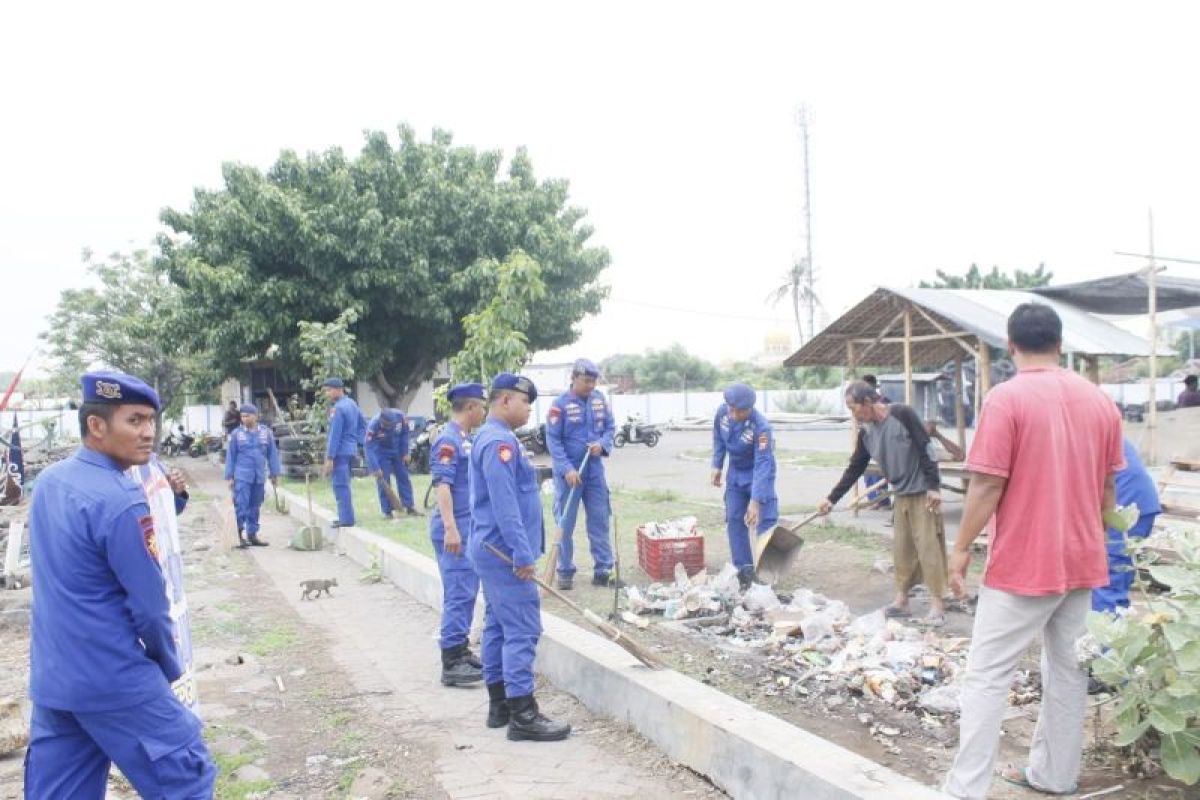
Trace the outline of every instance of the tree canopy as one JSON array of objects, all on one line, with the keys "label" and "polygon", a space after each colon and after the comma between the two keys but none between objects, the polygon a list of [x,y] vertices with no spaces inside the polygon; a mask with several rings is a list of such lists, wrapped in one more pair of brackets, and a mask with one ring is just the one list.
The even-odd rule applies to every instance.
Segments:
[{"label": "tree canopy", "polygon": [[156,389],[168,414],[177,410],[185,387],[213,385],[216,376],[205,370],[203,357],[196,354],[180,334],[183,319],[181,291],[169,282],[163,264],[147,250],[141,249],[128,253],[116,253],[97,261],[89,250],[82,255],[90,273],[98,280],[98,286],[64,290],[41,338],[46,341],[58,375],[57,385],[78,387],[78,375],[91,368],[104,367],[136,375]]},{"label": "tree canopy", "polygon": [[224,187],[218,190],[196,189],[190,210],[164,210],[162,220],[175,234],[162,243],[172,279],[182,288],[193,343],[210,353],[214,366],[229,375],[238,374],[242,360],[272,351],[284,369],[301,372],[295,321],[331,321],[348,308],[357,312],[355,368],[390,405],[427,378],[439,362],[459,351],[465,340],[463,320],[489,303],[497,291],[499,275],[486,265],[502,262],[519,249],[537,264],[546,291],[539,296],[525,295],[529,323],[523,331],[532,350],[553,349],[577,339],[574,324],[597,309],[606,292],[597,279],[610,260],[606,249],[587,245],[593,231],[584,221],[586,211],[569,205],[566,180],[537,180],[525,149],[517,149],[501,178],[502,153],[453,145],[450,133],[436,129],[429,142],[421,141],[404,125],[395,147],[383,132],[368,132],[361,154],[350,159],[339,148],[303,157],[285,150],[268,172],[234,162],[223,166]]},{"label": "tree canopy", "polygon": [[1001,272],[998,266],[994,266],[990,272],[982,273],[977,264],[972,263],[964,275],[952,275],[942,270],[936,270],[937,279],[933,281],[920,281],[919,288],[983,289],[1015,289],[1034,288],[1048,285],[1053,278],[1053,273],[1047,271],[1044,263],[1039,264],[1035,270],[1029,272],[1018,269],[1011,274]]}]

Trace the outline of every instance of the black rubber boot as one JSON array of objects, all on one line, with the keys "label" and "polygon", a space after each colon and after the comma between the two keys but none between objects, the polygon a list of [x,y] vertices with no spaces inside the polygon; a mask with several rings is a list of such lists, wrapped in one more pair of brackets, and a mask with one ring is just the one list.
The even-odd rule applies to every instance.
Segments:
[{"label": "black rubber boot", "polygon": [[569,590],[573,589],[573,576],[567,575],[559,575],[557,582],[557,588],[560,590]]},{"label": "black rubber boot", "polygon": [[245,538],[243,529],[239,528],[238,531],[238,543],[237,547],[240,549],[245,549],[249,547],[249,545]]},{"label": "black rubber boot", "polygon": [[756,581],[756,575],[753,567],[741,567],[738,572],[738,577],[739,585],[742,591],[749,589],[752,583]]},{"label": "black rubber boot", "polygon": [[406,515],[412,517],[420,517],[425,516],[414,507],[407,507],[405,510]]},{"label": "black rubber boot", "polygon": [[457,686],[474,684],[482,680],[482,674],[479,669],[472,666],[465,660],[466,644],[442,650],[442,667],[441,681],[444,686]]},{"label": "black rubber boot", "polygon": [[612,576],[607,573],[598,573],[594,575],[592,583],[596,586],[618,589],[625,588],[625,582]]},{"label": "black rubber boot", "polygon": [[488,728],[499,728],[508,725],[510,720],[509,707],[505,695],[505,688],[502,682],[487,685],[489,697],[489,709],[486,723]]},{"label": "black rubber boot", "polygon": [[463,647],[464,648],[463,655],[464,660],[473,667],[482,670],[482,663],[478,656],[470,650],[468,645],[464,644]]},{"label": "black rubber boot", "polygon": [[571,728],[569,724],[552,721],[540,713],[535,700],[531,694],[523,697],[509,698],[510,720],[508,725],[507,738],[513,741],[561,741],[569,735]]}]

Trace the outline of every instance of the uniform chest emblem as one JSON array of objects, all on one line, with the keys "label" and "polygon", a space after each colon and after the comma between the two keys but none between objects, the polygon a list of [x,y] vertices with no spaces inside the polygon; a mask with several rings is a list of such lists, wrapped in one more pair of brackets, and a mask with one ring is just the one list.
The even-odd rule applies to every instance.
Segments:
[{"label": "uniform chest emblem", "polygon": [[720,427],[723,431],[728,432],[730,428],[730,422],[728,416],[723,416],[720,420]]},{"label": "uniform chest emblem", "polygon": [[470,439],[464,439],[461,445],[463,452],[469,455],[472,451],[473,443]]},{"label": "uniform chest emblem", "polygon": [[742,431],[740,435],[741,442],[748,444],[752,442],[754,437],[753,430],[747,428]]}]

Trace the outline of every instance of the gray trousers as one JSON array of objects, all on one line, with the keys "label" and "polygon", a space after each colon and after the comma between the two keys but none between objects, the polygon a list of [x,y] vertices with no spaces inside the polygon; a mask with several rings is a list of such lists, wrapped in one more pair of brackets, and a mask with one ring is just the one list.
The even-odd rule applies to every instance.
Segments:
[{"label": "gray trousers", "polygon": [[1042,636],[1042,704],[1029,754],[1027,778],[1035,787],[1056,793],[1074,790],[1080,770],[1087,696],[1087,677],[1076,658],[1075,643],[1084,634],[1086,617],[1090,607],[1090,590],[1076,590],[1063,595],[1029,597],[981,587],[965,679],[962,684],[959,750],[943,787],[947,794],[963,800],[986,800],[994,770],[1005,706],[1018,663],[1039,632]]}]

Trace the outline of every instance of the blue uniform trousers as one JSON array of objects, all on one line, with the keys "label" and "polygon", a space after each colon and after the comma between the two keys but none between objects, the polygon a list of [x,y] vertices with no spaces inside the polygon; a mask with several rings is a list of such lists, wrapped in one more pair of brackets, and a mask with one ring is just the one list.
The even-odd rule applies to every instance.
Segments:
[{"label": "blue uniform trousers", "polygon": [[246,481],[235,480],[234,487],[234,500],[238,531],[244,531],[252,537],[256,535],[260,527],[259,519],[261,507],[264,501],[266,484]]},{"label": "blue uniform trousers", "polygon": [[575,574],[573,534],[581,502],[586,514],[586,529],[596,575],[608,575],[613,569],[613,556],[609,532],[610,508],[609,492],[603,470],[594,468],[591,458],[582,476],[583,482],[568,505],[566,501],[572,490],[561,475],[555,475],[556,501],[554,507],[555,518],[562,523],[563,536],[559,553],[558,574],[571,577]]},{"label": "blue uniform trousers", "polygon": [[[414,498],[413,489],[408,469],[400,456],[386,456],[379,458],[377,465],[383,474],[382,482],[385,486],[395,477],[397,492],[405,508],[414,508]],[[382,513],[387,516],[394,510],[383,485],[377,485]]]},{"label": "blue uniform trousers", "polygon": [[467,538],[464,532],[470,529],[470,516],[457,519],[459,531],[464,537],[462,554],[456,556],[445,553],[443,539],[432,539],[443,587],[443,604],[440,633],[440,648],[446,650],[467,643],[480,583],[479,578],[466,554]]},{"label": "blue uniform trousers", "polygon": [[[751,486],[748,478],[744,483],[735,477],[727,475],[724,499],[726,514],[727,535],[734,566],[740,569],[753,566],[754,560],[749,537],[749,531],[744,519],[751,497]],[[771,500],[760,505],[759,520],[756,526],[756,534],[760,535],[774,527],[779,515],[777,498]]]},{"label": "blue uniform trousers", "polygon": [[141,797],[177,800],[210,800],[218,772],[202,739],[200,721],[168,691],[158,698],[139,706],[104,712],[72,712],[33,706],[30,741],[25,760],[25,799],[30,800],[104,800],[110,765],[114,761]]},{"label": "blue uniform trousers", "polygon": [[504,683],[507,698],[533,695],[534,685],[533,666],[538,642],[542,629],[540,617],[540,600],[536,583],[521,580],[514,575],[511,567],[486,552],[478,554],[475,565],[486,599],[485,623],[482,640],[481,655],[483,677],[486,684]]},{"label": "blue uniform trousers", "polygon": [[[1110,580],[1107,586],[1093,589],[1091,599],[1093,611],[1112,612],[1119,607],[1127,608],[1129,604],[1129,593],[1134,581],[1134,569],[1132,559],[1125,551],[1124,539],[1112,531],[1106,531],[1109,574]],[[1151,534],[1156,514],[1142,515],[1126,535],[1130,538],[1142,538]]]},{"label": "blue uniform trousers", "polygon": [[355,522],[351,490],[351,464],[353,456],[334,456],[331,483],[336,502],[339,523],[344,526],[351,526]]}]

